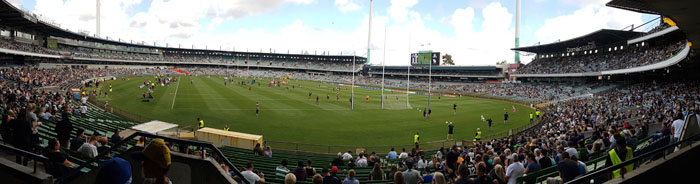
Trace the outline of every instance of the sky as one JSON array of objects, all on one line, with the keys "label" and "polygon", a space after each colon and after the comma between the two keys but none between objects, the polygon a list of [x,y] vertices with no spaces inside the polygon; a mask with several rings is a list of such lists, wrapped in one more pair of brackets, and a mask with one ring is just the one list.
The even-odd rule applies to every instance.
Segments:
[{"label": "sky", "polygon": [[[370,0],[101,0],[101,37],[128,42],[143,42],[150,45],[214,50],[322,54],[367,56]],[[515,36],[515,0],[373,0],[370,45],[370,63],[377,65],[409,65],[410,53],[428,50],[452,55],[455,65],[493,65],[504,60],[511,63],[515,60],[513,51]],[[643,14],[604,6],[610,0],[522,0],[520,46],[529,46],[567,40],[601,29],[623,29],[631,25],[638,26],[659,16]],[[8,0],[15,6],[34,13],[54,22],[62,28],[77,32],[96,33],[96,0]],[[532,60],[533,54],[521,53],[521,62],[526,63]],[[635,30],[646,31],[657,25],[658,20]]]}]

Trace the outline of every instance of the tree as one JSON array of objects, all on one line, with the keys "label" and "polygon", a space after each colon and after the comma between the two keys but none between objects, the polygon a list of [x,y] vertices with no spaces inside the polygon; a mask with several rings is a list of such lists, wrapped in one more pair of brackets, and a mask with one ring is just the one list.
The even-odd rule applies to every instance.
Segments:
[{"label": "tree", "polygon": [[508,61],[504,60],[500,62],[495,63],[497,64],[495,65],[503,65],[507,63],[507,62]]},{"label": "tree", "polygon": [[452,61],[452,56],[450,54],[446,54],[442,56],[443,64],[446,65],[455,65],[453,59]]}]

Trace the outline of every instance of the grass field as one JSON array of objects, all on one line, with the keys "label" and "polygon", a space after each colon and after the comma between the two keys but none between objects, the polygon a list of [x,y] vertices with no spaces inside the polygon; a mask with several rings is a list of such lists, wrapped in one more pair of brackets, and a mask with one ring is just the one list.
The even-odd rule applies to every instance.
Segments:
[{"label": "grass field", "polygon": [[[360,145],[365,146],[411,144],[415,132],[420,132],[422,142],[444,140],[447,134],[447,126],[444,121],[452,121],[455,126],[454,139],[473,139],[477,127],[482,129],[483,135],[498,133],[527,124],[529,113],[533,110],[525,106],[503,101],[466,97],[457,98],[441,97],[432,97],[431,104],[432,116],[424,121],[422,117],[422,109],[428,105],[428,95],[410,95],[411,109],[395,110],[380,109],[380,90],[355,88],[355,108],[351,111],[349,100],[352,90],[348,87],[342,87],[339,101],[337,104],[334,90],[337,85],[319,82],[290,80],[289,85],[298,86],[294,88],[287,85],[278,88],[267,86],[267,80],[256,80],[262,85],[245,86],[229,83],[225,87],[223,77],[189,76],[178,76],[179,82],[163,87],[156,87],[152,102],[141,102],[141,94],[147,90],[137,88],[146,80],[154,80],[153,76],[112,81],[101,85],[102,91],[108,91],[108,84],[113,84],[113,91],[108,98],[98,97],[99,101],[108,101],[111,106],[153,119],[185,125],[195,126],[197,117],[205,119],[205,126],[215,128],[223,128],[227,123],[232,131],[263,135],[265,140],[269,140],[330,145]],[[493,130],[487,130],[487,124],[480,119],[481,115],[493,119]],[[261,111],[259,116],[255,115],[255,103],[260,101]],[[508,123],[503,125],[503,115],[506,110],[510,115]],[[398,102],[393,98],[392,105],[405,104],[405,96]],[[457,114],[453,116],[452,105],[457,103]],[[517,113],[512,113],[512,104],[517,108]],[[364,99],[367,95],[371,96],[369,103]],[[319,96],[319,105],[316,104],[316,96]],[[251,79],[234,78],[238,81]],[[330,100],[326,100],[326,95],[330,95]],[[312,92],[312,97],[307,96]]]}]

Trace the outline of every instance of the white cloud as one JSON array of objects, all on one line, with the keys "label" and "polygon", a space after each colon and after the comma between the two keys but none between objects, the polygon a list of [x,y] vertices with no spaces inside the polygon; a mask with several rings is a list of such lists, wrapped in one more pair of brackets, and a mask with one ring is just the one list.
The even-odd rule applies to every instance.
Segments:
[{"label": "white cloud", "polygon": [[9,2],[16,7],[22,8],[23,2],[25,0],[8,0],[8,2]]},{"label": "white cloud", "polygon": [[397,22],[401,23],[406,21],[408,17],[409,10],[410,8],[418,3],[418,0],[391,0],[391,5],[388,9],[388,12],[392,19]]},{"label": "white cloud", "polygon": [[542,43],[550,43],[559,40],[566,40],[587,34],[604,28],[607,29],[621,29],[632,24],[639,25],[642,23],[642,15],[638,13],[606,7],[601,4],[591,4],[573,12],[573,13],[557,17],[546,19],[544,25],[539,28],[535,33],[538,40]]},{"label": "white cloud", "polygon": [[357,10],[359,10],[361,7],[358,3],[359,0],[335,0],[334,4],[341,12],[345,13]]}]

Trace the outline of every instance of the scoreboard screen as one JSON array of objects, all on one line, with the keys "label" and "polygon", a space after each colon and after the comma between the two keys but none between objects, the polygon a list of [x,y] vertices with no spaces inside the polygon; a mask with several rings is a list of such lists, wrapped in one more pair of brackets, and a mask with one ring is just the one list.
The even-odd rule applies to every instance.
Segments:
[{"label": "scoreboard screen", "polygon": [[440,53],[438,52],[426,51],[422,51],[418,53],[412,53],[411,56],[411,65],[430,65],[430,64],[438,66],[440,62]]}]

